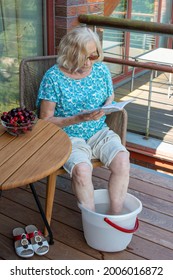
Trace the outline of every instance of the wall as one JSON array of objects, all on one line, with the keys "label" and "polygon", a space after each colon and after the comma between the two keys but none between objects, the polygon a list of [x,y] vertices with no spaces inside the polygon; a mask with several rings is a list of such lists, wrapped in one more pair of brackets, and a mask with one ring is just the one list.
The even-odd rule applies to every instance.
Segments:
[{"label": "wall", "polygon": [[92,14],[103,15],[104,11],[104,0],[55,0],[55,54],[56,52],[56,46],[58,46],[60,39],[71,29],[79,25],[78,19],[78,15],[81,14]]}]

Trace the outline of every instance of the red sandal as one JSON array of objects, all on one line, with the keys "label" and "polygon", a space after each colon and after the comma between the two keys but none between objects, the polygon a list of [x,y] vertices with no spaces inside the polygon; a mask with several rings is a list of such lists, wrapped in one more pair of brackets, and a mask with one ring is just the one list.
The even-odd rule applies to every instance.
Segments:
[{"label": "red sandal", "polygon": [[29,239],[32,245],[34,252],[38,255],[45,255],[49,250],[49,246],[48,242],[41,232],[41,231],[38,230],[36,226],[32,225],[29,225],[25,227],[25,230],[29,237]]},{"label": "red sandal", "polygon": [[26,234],[24,229],[19,227],[14,229],[13,230],[13,234],[14,244],[15,250],[17,255],[24,258],[29,258],[33,256],[34,255],[34,251],[32,246],[29,242],[29,236]]}]

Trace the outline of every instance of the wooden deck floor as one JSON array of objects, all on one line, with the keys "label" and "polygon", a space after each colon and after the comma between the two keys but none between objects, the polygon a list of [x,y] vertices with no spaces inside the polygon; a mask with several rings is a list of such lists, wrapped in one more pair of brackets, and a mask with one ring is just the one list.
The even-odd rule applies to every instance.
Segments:
[{"label": "wooden deck floor", "polygon": [[[83,234],[81,215],[79,208],[77,207],[76,200],[71,191],[71,181],[68,175],[57,178],[57,187],[54,205],[52,222],[51,224],[54,235],[54,245],[51,245],[48,253],[44,256],[40,257],[36,255],[30,259],[49,260],[116,260],[173,260],[173,194],[172,177],[132,165],[131,168],[129,192],[139,198],[143,205],[143,210],[139,215],[140,225],[138,230],[133,236],[132,240],[127,249],[121,252],[111,253],[101,252],[91,248],[86,243]],[[24,227],[29,224],[34,224],[43,231],[43,223],[30,190],[27,186],[12,190],[4,191],[0,200],[0,259],[5,260],[15,260],[19,259],[13,248],[12,231],[14,227]],[[96,188],[106,188],[109,175],[109,171],[104,168],[98,168],[94,170],[93,181]],[[45,180],[34,184],[44,206],[45,198]]]}]

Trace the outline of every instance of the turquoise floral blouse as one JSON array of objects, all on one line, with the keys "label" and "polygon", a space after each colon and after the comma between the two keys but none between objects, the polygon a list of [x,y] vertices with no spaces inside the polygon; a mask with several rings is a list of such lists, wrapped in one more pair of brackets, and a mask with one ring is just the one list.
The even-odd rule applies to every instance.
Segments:
[{"label": "turquoise floral blouse", "polygon": [[[102,106],[105,102],[109,96],[111,96],[113,92],[113,88],[111,76],[109,71],[106,65],[102,62],[98,62],[93,64],[92,70],[90,74],[86,77],[81,79],[73,79],[67,76],[59,69],[58,65],[55,65],[48,70],[45,74],[41,83],[38,95],[37,105],[39,106],[40,100],[44,99],[56,103],[55,111],[54,115],[58,117],[68,117],[80,113],[84,110],[88,110],[96,108]],[[63,129],[69,136],[78,137],[82,138],[86,140],[88,139],[101,129],[107,126],[105,122],[105,115],[98,120],[95,120],[83,122],[65,127]]]}]

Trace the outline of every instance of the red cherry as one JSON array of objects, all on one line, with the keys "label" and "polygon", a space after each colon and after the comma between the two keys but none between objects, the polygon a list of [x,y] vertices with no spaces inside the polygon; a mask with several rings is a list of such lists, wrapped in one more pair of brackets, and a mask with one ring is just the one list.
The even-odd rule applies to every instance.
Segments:
[{"label": "red cherry", "polygon": [[25,119],[23,115],[20,115],[20,120],[23,121],[25,120],[23,119]]},{"label": "red cherry", "polygon": [[11,119],[10,122],[10,124],[14,124],[14,119]]},{"label": "red cherry", "polygon": [[13,118],[15,122],[18,120],[18,117],[14,116],[16,117]]}]

